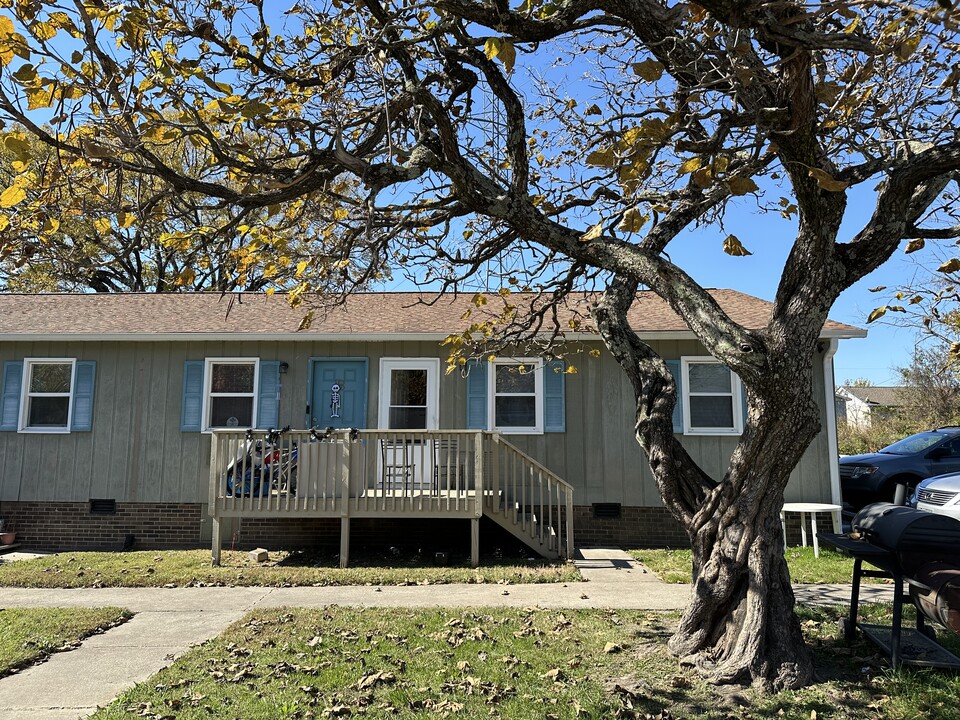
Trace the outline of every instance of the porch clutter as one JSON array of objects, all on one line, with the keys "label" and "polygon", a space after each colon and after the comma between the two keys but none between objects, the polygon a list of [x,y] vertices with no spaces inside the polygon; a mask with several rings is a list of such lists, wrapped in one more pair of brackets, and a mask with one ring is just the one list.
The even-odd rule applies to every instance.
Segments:
[{"label": "porch clutter", "polygon": [[[546,558],[570,558],[573,548],[573,487],[497,434],[484,431],[347,430],[321,434],[306,430],[262,434],[264,444],[272,437],[272,451],[277,458],[296,458],[295,468],[278,462],[261,465],[254,473],[247,451],[250,441],[247,431],[216,430],[211,447],[209,511],[213,519],[212,563],[220,564],[220,521],[225,518],[251,518],[340,517],[340,565],[348,566],[351,518],[461,518],[471,522],[471,562],[479,565],[479,519],[485,515]],[[236,492],[229,478],[251,474],[258,492]],[[290,474],[296,474],[297,482],[289,482]]]}]

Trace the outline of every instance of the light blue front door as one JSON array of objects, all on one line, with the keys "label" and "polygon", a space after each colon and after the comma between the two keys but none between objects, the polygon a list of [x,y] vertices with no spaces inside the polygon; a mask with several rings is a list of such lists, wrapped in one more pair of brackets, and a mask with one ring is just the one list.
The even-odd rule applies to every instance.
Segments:
[{"label": "light blue front door", "polygon": [[313,359],[311,363],[311,388],[308,415],[310,425],[314,427],[355,428],[366,428],[367,382],[367,361],[360,360]]}]

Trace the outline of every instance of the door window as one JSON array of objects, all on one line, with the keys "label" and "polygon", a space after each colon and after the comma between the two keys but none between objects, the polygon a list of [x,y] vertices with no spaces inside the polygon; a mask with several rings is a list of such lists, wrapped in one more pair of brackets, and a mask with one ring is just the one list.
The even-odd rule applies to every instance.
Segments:
[{"label": "door window", "polygon": [[381,380],[380,427],[387,429],[436,429],[438,425],[438,387],[439,359],[404,360],[398,359],[386,359],[381,362]]}]

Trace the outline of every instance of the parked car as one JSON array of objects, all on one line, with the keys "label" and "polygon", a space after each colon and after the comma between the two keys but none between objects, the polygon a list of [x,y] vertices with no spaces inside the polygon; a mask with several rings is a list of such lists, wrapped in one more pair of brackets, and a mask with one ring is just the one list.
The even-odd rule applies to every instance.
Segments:
[{"label": "parked car", "polygon": [[839,462],[841,489],[844,502],[856,509],[874,502],[893,501],[898,483],[907,485],[909,497],[922,480],[950,473],[960,473],[960,427],[943,427],[909,436],[873,453],[842,457]]},{"label": "parked car", "polygon": [[951,473],[943,475],[932,477],[922,481],[917,487],[910,504],[915,508],[938,514],[942,514],[960,520],[960,473]]}]

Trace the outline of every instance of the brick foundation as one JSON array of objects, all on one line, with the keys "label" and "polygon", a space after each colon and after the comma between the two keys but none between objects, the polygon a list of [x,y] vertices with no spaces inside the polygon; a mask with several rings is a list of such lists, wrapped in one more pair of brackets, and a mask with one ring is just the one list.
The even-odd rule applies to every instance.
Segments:
[{"label": "brick foundation", "polygon": [[[129,534],[135,536],[135,548],[209,548],[209,530],[201,537],[201,520],[210,525],[202,505],[167,503],[117,503],[115,515],[91,514],[89,503],[31,502],[0,502],[0,515],[17,534],[20,545],[41,550],[92,549],[120,549]],[[664,508],[622,507],[620,519],[595,518],[592,506],[574,506],[575,543],[579,546],[660,547],[688,547],[687,535]],[[385,518],[381,519],[354,519],[351,523],[351,552],[382,551],[394,546],[404,550],[421,549],[426,552],[444,551],[469,553],[469,522],[465,520],[418,520]],[[248,549],[254,547],[339,549],[340,520],[329,518],[248,518],[240,521],[224,519],[223,548]],[[483,517],[481,524],[481,551],[486,555],[499,548],[506,555],[524,554],[523,547],[514,537],[488,519]],[[790,529],[799,535],[798,526]]]},{"label": "brick foundation", "polygon": [[595,546],[608,546],[628,548],[661,547],[690,547],[687,535],[680,525],[664,507],[640,507],[622,506],[620,518],[608,519],[595,517],[593,506],[574,506],[574,532],[576,545],[584,547]]},{"label": "brick foundation", "polygon": [[84,549],[121,549],[127,535],[134,535],[136,548],[187,548],[200,546],[201,508],[200,504],[174,503],[116,503],[116,514],[91,514],[89,502],[0,502],[0,517],[4,518],[8,527],[17,532],[17,542],[26,547],[43,550]]}]

